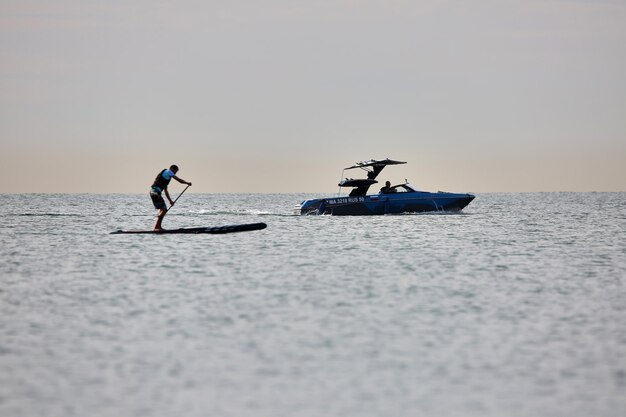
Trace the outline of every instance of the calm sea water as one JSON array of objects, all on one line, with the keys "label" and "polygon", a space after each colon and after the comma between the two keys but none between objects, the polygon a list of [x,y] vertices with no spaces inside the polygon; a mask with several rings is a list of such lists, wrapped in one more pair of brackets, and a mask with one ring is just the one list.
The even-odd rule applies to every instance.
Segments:
[{"label": "calm sea water", "polygon": [[268,223],[266,230],[229,235],[157,236],[107,234],[119,228],[152,228],[155,218],[147,195],[3,195],[0,210],[0,416],[33,416],[181,416],[254,417],[309,416],[533,416],[626,416],[626,193],[620,193],[480,194],[462,214],[432,214],[371,217],[292,216],[293,205],[313,195],[184,195],[164,221],[165,228],[259,222]]}]

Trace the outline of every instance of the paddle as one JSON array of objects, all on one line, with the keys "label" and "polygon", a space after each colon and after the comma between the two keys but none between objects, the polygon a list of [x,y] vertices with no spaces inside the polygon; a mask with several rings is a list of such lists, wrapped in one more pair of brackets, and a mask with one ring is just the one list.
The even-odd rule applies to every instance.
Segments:
[{"label": "paddle", "polygon": [[167,213],[173,206],[182,195],[190,186],[191,185],[187,185],[187,186],[177,197],[169,208],[167,208],[165,212]]}]

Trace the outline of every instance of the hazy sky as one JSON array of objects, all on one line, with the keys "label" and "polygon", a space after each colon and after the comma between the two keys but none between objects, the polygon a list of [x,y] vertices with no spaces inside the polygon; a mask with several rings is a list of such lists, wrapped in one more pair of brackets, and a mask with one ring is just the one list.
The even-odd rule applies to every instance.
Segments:
[{"label": "hazy sky", "polygon": [[359,160],[388,157],[408,161],[407,165],[387,168],[379,179],[399,182],[406,178],[423,189],[457,191],[626,191],[626,0],[496,0],[430,1],[284,0],[174,1],[0,0],[0,192],[146,192],[157,171],[175,162],[181,167],[180,176],[193,182],[195,192],[336,192],[341,169]]}]

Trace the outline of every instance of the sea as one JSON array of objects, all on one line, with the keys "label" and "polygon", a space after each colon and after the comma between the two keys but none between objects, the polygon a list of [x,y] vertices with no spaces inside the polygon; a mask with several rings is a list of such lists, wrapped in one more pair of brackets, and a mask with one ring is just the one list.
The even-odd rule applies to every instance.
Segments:
[{"label": "sea", "polygon": [[129,195],[63,194],[2,194],[0,210],[0,417],[95,417],[421,417],[626,417],[626,193],[481,193],[463,212],[353,217],[293,215],[294,205],[315,194],[184,194],[164,220],[164,228],[211,226],[265,222],[265,230],[223,235],[110,235],[117,229],[152,229],[156,213],[147,194]]}]

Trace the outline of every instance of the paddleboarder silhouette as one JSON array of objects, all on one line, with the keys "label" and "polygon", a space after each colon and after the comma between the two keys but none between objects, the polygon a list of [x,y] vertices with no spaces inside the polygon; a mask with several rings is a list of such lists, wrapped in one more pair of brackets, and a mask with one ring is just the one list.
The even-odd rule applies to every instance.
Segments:
[{"label": "paddleboarder silhouette", "polygon": [[154,227],[154,231],[162,231],[162,222],[168,210],[165,202],[162,196],[163,191],[168,200],[171,208],[175,203],[170,196],[167,188],[172,178],[182,184],[187,184],[188,188],[192,183],[184,180],[176,176],[176,174],[179,170],[178,165],[171,165],[168,169],[164,169],[158,173],[151,187],[150,196],[154,205],[155,209],[159,210],[159,211],[156,223]]}]

